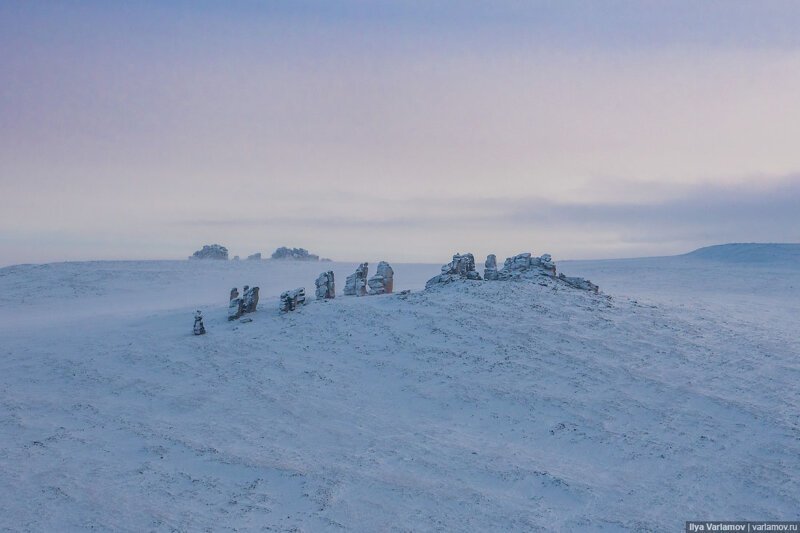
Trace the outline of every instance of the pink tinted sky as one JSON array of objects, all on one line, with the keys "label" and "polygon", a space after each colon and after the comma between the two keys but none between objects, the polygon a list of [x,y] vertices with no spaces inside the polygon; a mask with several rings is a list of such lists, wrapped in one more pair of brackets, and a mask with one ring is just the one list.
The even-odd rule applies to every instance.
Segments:
[{"label": "pink tinted sky", "polygon": [[800,153],[795,142],[800,136],[800,11],[794,2],[607,2],[487,2],[141,2],[126,5],[103,2],[10,2],[0,4],[0,264],[87,259],[184,258],[204,243],[221,242],[240,256],[289,244],[346,261],[364,258],[441,262],[456,250],[507,255],[521,251],[549,252],[558,258],[611,257],[678,253],[706,244],[734,241],[800,241]]}]

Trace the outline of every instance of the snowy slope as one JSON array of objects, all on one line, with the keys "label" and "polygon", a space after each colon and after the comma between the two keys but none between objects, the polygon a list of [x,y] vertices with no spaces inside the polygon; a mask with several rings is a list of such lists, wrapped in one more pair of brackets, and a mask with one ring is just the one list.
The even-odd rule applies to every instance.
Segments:
[{"label": "snowy slope", "polygon": [[[567,274],[592,274],[606,294],[595,295],[550,282],[463,282],[427,291],[313,303],[290,315],[277,314],[274,298],[280,290],[299,285],[311,287],[321,265],[294,264],[92,263],[0,269],[0,335],[0,529],[41,530],[107,529],[124,530],[486,530],[680,530],[687,519],[796,519],[800,503],[800,344],[787,316],[777,322],[738,307],[753,303],[791,312],[798,296],[797,271],[739,267],[733,271],[675,259],[564,263]],[[227,290],[243,283],[262,285],[262,309],[246,324],[225,321]],[[396,266],[396,288],[421,287],[439,266]],[[207,336],[191,336],[191,311],[199,307],[206,313]],[[339,289],[354,265],[340,265]],[[759,287],[773,287],[756,297]]]}]

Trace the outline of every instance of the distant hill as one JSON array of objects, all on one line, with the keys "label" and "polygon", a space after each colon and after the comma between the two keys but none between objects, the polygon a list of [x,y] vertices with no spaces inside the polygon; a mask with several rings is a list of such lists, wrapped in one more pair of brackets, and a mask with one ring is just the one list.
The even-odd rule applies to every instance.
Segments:
[{"label": "distant hill", "polygon": [[704,247],[685,254],[686,257],[724,262],[739,263],[800,263],[800,243],[731,243]]}]

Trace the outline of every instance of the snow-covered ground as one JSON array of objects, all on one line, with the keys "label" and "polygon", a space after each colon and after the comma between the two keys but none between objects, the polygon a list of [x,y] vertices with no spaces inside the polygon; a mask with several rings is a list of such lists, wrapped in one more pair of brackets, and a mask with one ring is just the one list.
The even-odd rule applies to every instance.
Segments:
[{"label": "snow-covered ground", "polygon": [[[553,282],[465,282],[423,291],[425,280],[438,273],[439,265],[395,265],[395,290],[414,289],[412,293],[316,302],[285,316],[276,312],[279,292],[303,285],[311,295],[316,274],[331,267],[336,273],[339,294],[355,264],[246,262],[98,262],[0,268],[0,529],[23,530],[339,530],[376,531],[680,530],[687,519],[796,519],[800,517],[800,344],[796,317],[800,315],[800,268],[793,262],[755,264],[686,257],[559,263],[559,270],[597,281],[604,294],[595,295]],[[228,291],[244,284],[261,286],[260,308],[250,323],[226,322]],[[191,334],[193,310],[203,309],[208,335],[196,337]]]}]

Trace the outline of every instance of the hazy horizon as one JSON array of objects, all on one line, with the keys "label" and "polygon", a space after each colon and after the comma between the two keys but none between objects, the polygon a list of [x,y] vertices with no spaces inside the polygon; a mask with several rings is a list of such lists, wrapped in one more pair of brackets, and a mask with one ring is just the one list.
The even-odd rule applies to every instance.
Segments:
[{"label": "hazy horizon", "polygon": [[97,2],[56,3],[11,1],[0,4],[0,265],[72,260],[183,259],[204,244],[223,243],[234,255],[269,254],[279,246],[298,246],[334,260],[386,259],[391,261],[441,263],[458,250],[507,256],[526,250],[567,260],[675,255],[707,245],[735,242],[800,242],[800,158],[794,140],[800,137],[800,9],[791,1],[711,2],[429,2],[141,2],[131,6]]}]

